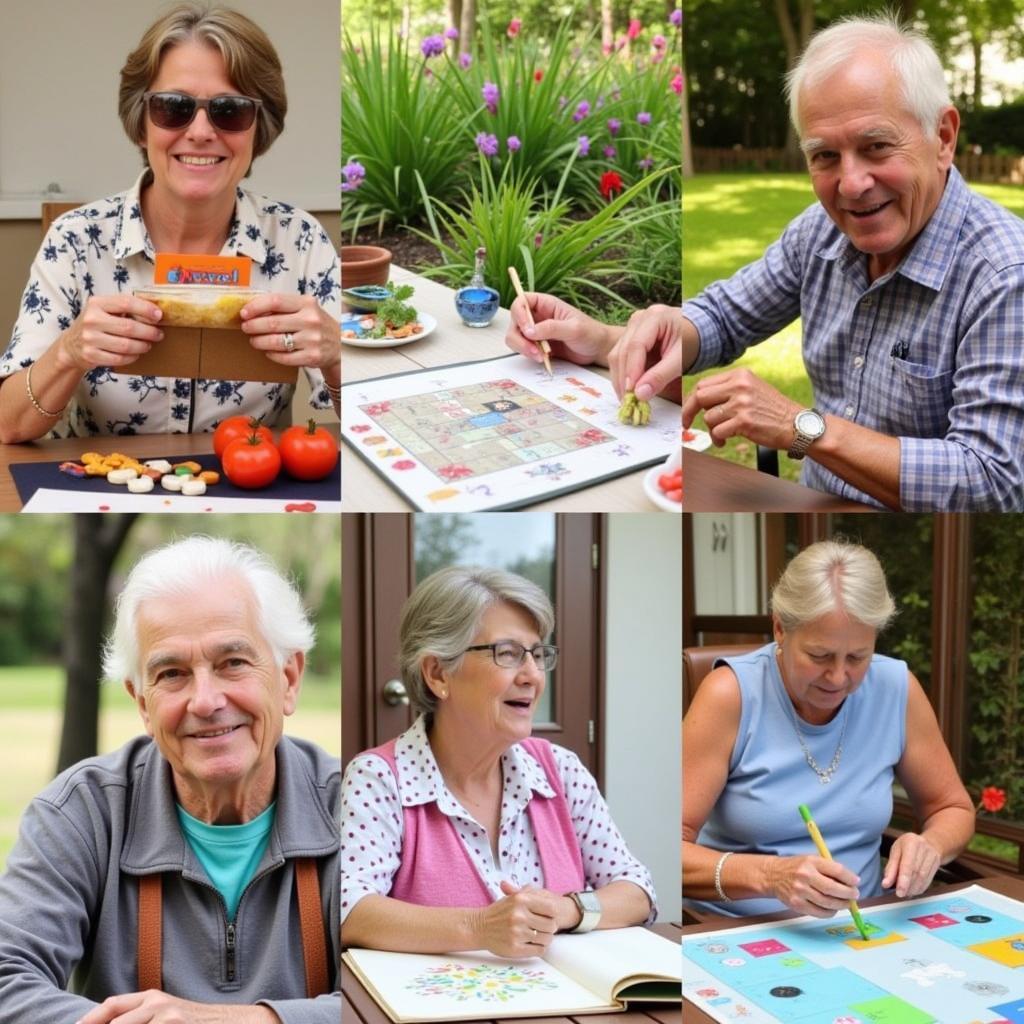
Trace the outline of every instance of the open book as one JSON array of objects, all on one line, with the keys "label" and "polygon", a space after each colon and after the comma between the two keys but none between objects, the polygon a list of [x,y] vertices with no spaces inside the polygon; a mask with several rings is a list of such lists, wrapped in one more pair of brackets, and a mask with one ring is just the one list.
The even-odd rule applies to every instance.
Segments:
[{"label": "open book", "polygon": [[487,1018],[499,1019],[622,1011],[630,1001],[681,1002],[681,957],[679,944],[639,927],[555,936],[544,957],[512,961],[481,951],[440,955],[400,953],[354,948],[343,953],[343,960],[395,1024]]}]

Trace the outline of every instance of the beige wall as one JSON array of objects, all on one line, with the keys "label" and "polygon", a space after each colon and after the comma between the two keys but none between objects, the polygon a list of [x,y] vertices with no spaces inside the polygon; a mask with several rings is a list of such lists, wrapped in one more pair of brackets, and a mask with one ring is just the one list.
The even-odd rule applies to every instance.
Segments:
[{"label": "beige wall", "polygon": [[[31,262],[35,257],[42,239],[41,221],[0,220],[0,341],[0,352],[6,346],[19,311],[22,292],[27,281]],[[328,235],[336,245],[340,244],[340,213],[336,211],[315,213]],[[301,374],[299,387],[292,406],[304,417],[309,390]],[[318,414],[316,418],[328,422],[337,420],[333,413]]]}]

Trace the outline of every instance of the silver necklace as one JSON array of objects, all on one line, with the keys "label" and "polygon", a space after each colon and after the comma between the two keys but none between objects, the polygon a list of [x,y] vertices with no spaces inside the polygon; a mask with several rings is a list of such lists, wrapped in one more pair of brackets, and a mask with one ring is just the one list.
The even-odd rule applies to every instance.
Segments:
[{"label": "silver necklace", "polygon": [[[833,757],[828,767],[824,769],[820,767],[811,753],[805,741],[789,696],[783,684],[784,696],[783,702],[789,710],[792,723],[807,764],[815,773],[820,784],[824,785],[829,784],[840,763],[848,718],[848,707],[844,706],[843,711],[843,721],[838,744]],[[781,650],[777,647],[775,656],[781,661]],[[781,680],[781,663],[779,669]]]}]

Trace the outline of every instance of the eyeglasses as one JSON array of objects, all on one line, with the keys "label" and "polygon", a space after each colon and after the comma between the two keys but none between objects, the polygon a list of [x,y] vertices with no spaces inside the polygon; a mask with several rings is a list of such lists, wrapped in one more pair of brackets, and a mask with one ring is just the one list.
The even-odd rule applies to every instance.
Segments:
[{"label": "eyeglasses", "polygon": [[528,652],[531,656],[538,670],[546,672],[554,669],[558,658],[559,649],[556,645],[538,644],[531,648],[527,648],[519,642],[511,640],[503,640],[490,644],[469,646],[465,651],[490,650],[494,663],[500,667],[510,669],[522,667]]},{"label": "eyeglasses", "polygon": [[240,132],[248,130],[253,124],[262,101],[258,99],[240,95],[223,94],[202,100],[183,92],[145,92],[144,97],[150,118],[155,125],[165,129],[176,130],[184,128],[190,124],[200,108],[205,109],[211,125],[219,130],[227,132]]}]

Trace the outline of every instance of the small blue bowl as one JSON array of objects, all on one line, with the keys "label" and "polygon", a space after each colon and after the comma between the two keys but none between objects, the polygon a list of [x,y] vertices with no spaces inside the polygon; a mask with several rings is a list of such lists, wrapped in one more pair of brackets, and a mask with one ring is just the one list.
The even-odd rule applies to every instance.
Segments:
[{"label": "small blue bowl", "polygon": [[487,286],[471,285],[460,289],[456,292],[455,301],[456,310],[465,324],[472,327],[483,327],[488,326],[496,314],[500,304],[500,295],[496,290]]},{"label": "small blue bowl", "polygon": [[375,312],[380,305],[392,295],[389,288],[378,285],[362,285],[342,289],[342,301],[354,312]]}]

